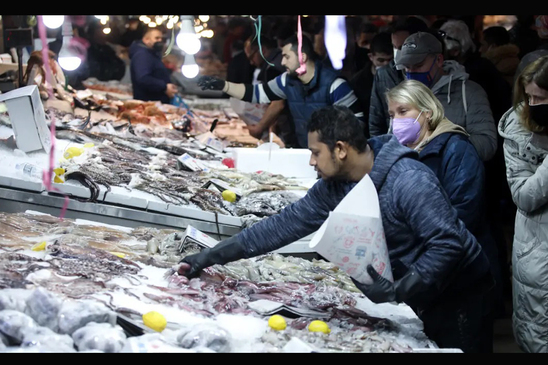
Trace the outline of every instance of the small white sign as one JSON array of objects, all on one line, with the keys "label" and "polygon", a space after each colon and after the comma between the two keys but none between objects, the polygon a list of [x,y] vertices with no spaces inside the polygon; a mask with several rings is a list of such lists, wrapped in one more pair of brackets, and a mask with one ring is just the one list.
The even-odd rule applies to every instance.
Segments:
[{"label": "small white sign", "polygon": [[208,235],[196,229],[195,227],[188,225],[186,229],[182,240],[179,249],[181,250],[183,245],[186,241],[190,240],[206,248],[211,248],[215,246],[219,242]]},{"label": "small white sign", "polygon": [[47,126],[44,107],[42,103],[37,85],[29,85],[8,92],[4,94],[0,94],[0,102],[5,102],[13,129],[17,147],[24,152],[42,151],[49,152],[51,145],[51,141],[50,132]]}]

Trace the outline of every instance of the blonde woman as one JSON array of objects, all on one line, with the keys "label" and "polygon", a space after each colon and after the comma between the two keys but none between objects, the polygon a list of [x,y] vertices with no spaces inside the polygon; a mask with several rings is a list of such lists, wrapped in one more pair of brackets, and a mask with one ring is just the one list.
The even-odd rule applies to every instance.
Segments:
[{"label": "blonde woman", "polygon": [[514,335],[519,346],[524,352],[548,352],[548,266],[546,262],[548,254],[548,162],[546,156],[548,152],[548,56],[543,56],[534,61],[525,68],[517,78],[514,89],[514,106],[502,118],[499,123],[499,133],[504,139],[503,147],[506,166],[506,175],[514,203],[517,207],[512,255],[513,323]]},{"label": "blonde woman", "polygon": [[[428,166],[435,174],[458,213],[458,217],[479,242],[489,259],[493,276],[497,284],[492,293],[497,300],[501,300],[502,291],[497,249],[485,217],[485,193],[484,188],[485,180],[484,165],[464,128],[451,122],[445,116],[442,104],[427,86],[417,80],[405,80],[386,93],[389,114],[391,119],[392,132],[400,143],[419,152],[419,160]],[[484,302],[483,310],[485,331],[482,343],[483,352],[492,352],[493,301]]]}]

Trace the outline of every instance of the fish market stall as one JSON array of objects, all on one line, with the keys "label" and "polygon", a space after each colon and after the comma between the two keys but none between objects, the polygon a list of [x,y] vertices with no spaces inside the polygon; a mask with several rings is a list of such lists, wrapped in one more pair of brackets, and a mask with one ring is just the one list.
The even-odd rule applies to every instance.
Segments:
[{"label": "fish market stall", "polygon": [[117,226],[82,219],[61,219],[35,210],[18,213],[0,213],[0,352],[293,352],[415,352],[440,350],[423,335],[420,321],[407,306],[387,303],[380,305],[372,303],[360,293],[346,274],[330,263],[322,260],[307,260],[273,253],[205,269],[199,277],[189,280],[176,274],[176,261],[182,256],[199,251],[202,247],[184,239],[185,232],[169,229]]}]

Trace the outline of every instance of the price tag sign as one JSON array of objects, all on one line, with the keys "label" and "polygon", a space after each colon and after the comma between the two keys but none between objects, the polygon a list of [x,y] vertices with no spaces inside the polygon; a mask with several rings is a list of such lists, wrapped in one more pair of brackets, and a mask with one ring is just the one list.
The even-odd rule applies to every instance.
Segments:
[{"label": "price tag sign", "polygon": [[46,122],[45,111],[36,85],[31,85],[19,88],[0,95],[0,101],[6,104],[9,116],[14,132],[17,148],[25,152],[41,151],[48,152],[51,147],[51,141],[50,132]]}]

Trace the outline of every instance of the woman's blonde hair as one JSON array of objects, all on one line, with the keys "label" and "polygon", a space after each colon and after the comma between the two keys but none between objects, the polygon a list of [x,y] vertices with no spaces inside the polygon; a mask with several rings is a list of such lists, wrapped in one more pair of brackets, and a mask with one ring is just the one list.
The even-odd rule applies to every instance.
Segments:
[{"label": "woman's blonde hair", "polygon": [[421,82],[414,80],[405,80],[386,92],[387,102],[396,102],[409,105],[421,111],[431,111],[432,115],[428,122],[429,129],[434,130],[444,118],[444,109],[441,103],[428,87]]},{"label": "woman's blonde hair", "polygon": [[521,73],[516,80],[514,87],[514,98],[513,102],[514,108],[519,116],[522,124],[525,128],[533,132],[540,133],[548,133],[548,128],[539,125],[532,120],[530,116],[530,112],[528,98],[525,92],[525,87],[533,81],[538,87],[548,91],[548,56],[543,56],[530,63]]}]

